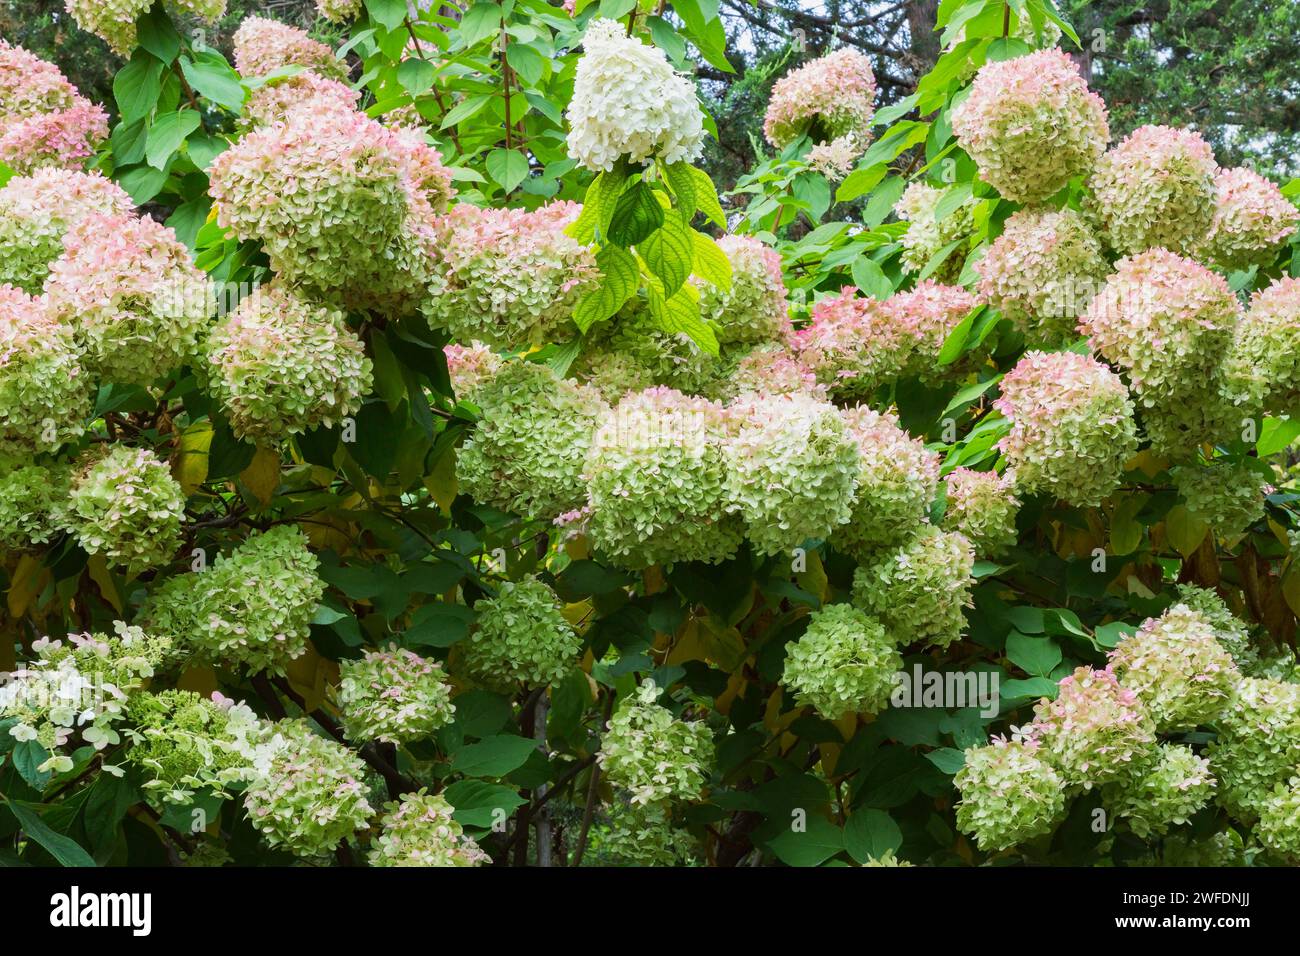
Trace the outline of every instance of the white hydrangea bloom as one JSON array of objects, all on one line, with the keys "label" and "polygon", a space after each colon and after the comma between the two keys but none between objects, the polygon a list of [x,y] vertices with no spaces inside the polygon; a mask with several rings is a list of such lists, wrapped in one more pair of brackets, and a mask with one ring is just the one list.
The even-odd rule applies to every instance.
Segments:
[{"label": "white hydrangea bloom", "polygon": [[610,171],[622,156],[637,164],[659,156],[667,164],[694,160],[701,154],[703,138],[702,116],[691,80],[675,71],[660,50],[624,33],[618,21],[598,19],[591,21],[583,40],[585,54],[577,65],[574,92],[567,115],[570,126],[568,154],[592,171]]}]

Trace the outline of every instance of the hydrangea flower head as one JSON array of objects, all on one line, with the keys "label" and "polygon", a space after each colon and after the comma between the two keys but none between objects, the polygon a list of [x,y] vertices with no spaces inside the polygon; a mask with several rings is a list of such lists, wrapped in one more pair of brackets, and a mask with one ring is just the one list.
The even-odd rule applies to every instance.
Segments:
[{"label": "hydrangea flower head", "polygon": [[483,683],[495,688],[509,688],[519,683],[529,687],[544,686],[558,680],[576,663],[583,641],[562,614],[562,601],[547,584],[530,574],[519,581],[503,583],[496,597],[481,600],[475,605],[476,621],[470,637],[461,645],[469,671]]},{"label": "hydrangea flower head", "polygon": [[462,489],[478,501],[524,516],[552,517],[580,506],[584,499],[583,462],[597,421],[605,406],[594,390],[557,377],[547,365],[517,360],[506,364],[474,392],[474,399],[483,415],[457,457],[457,475]]},{"label": "hydrangea flower head", "polygon": [[908,271],[918,273],[924,270],[936,256],[943,255],[942,262],[932,270],[931,277],[940,282],[956,282],[962,272],[969,250],[968,238],[975,232],[973,209],[978,201],[972,197],[963,200],[959,206],[940,219],[937,214],[939,203],[952,187],[938,188],[917,179],[909,185],[893,208],[900,221],[908,222],[908,228],[902,239],[902,263]]},{"label": "hydrangea flower head", "polygon": [[1065,814],[1065,787],[1051,764],[1045,761],[1035,743],[994,738],[988,745],[966,750],[964,764],[952,780],[962,797],[956,808],[956,822],[960,830],[973,836],[982,850],[991,851],[1006,849],[1049,832]]},{"label": "hydrangea flower head", "polygon": [[1236,327],[1233,341],[1226,360],[1221,391],[1229,398],[1243,405],[1247,411],[1280,415],[1289,413],[1300,400],[1300,277],[1281,277],[1252,295],[1249,308]]},{"label": "hydrangea flower head", "polygon": [[103,554],[111,565],[124,567],[133,574],[168,563],[180,547],[185,496],[167,464],[148,449],[113,444],[106,453],[83,466],[74,477],[65,507],[61,511],[62,519],[84,549],[90,554]]},{"label": "hydrangea flower head", "polygon": [[1300,210],[1284,197],[1280,189],[1273,183],[1246,167],[1220,169],[1215,179],[1216,206],[1213,224],[1203,252],[1210,260],[1227,269],[1245,269],[1252,265],[1268,265],[1276,255],[1278,246],[1295,233],[1300,217]]},{"label": "hydrangea flower head", "polygon": [[372,365],[360,340],[346,327],[344,313],[313,305],[276,284],[261,288],[243,300],[235,311],[212,331],[208,341],[209,391],[222,404],[236,436],[273,441],[323,425],[328,427],[357,412],[372,386]]},{"label": "hydrangea flower head", "polygon": [[810,539],[827,539],[833,531],[850,519],[860,464],[857,444],[835,408],[807,394],[741,396],[731,408],[734,432],[724,446],[729,507],[744,519],[749,541],[760,554],[789,553]]},{"label": "hydrangea flower head", "polygon": [[1056,700],[1043,699],[1034,707],[1035,718],[1030,728],[1030,737],[1041,745],[1043,757],[1053,765],[1068,786],[1087,788],[1119,779],[1150,761],[1155,742],[1155,726],[1137,691],[1121,684],[1111,667],[1099,670],[1081,666],[1060,681]]},{"label": "hydrangea flower head", "polygon": [[977,555],[993,557],[1003,553],[1017,541],[1016,516],[1021,504],[1014,493],[1016,478],[1014,471],[1001,475],[991,471],[976,471],[958,466],[944,478],[946,489],[946,507],[942,522],[943,529],[960,532],[971,542]]},{"label": "hydrangea flower head", "polygon": [[504,365],[503,358],[489,347],[480,342],[474,341],[467,345],[452,343],[444,346],[449,376],[455,395],[459,398],[469,398],[478,387],[490,379]]},{"label": "hydrangea flower head", "polygon": [[341,661],[338,698],[346,736],[358,744],[375,739],[399,744],[426,738],[451,721],[455,710],[441,665],[420,656],[409,650],[396,647],[378,651],[368,651],[361,659]]},{"label": "hydrangea flower head", "polygon": [[688,397],[669,388],[657,387],[628,394],[600,419],[586,463],[588,532],[594,546],[616,564],[635,569],[655,564],[688,561],[720,562],[734,555],[744,537],[741,520],[727,513],[727,479],[724,452],[727,425],[721,407],[705,399]]},{"label": "hydrangea flower head", "polygon": [[1008,199],[1025,203],[1038,202],[1055,194],[1074,177],[1090,172],[1106,147],[1110,136],[1105,105],[1088,87],[1069,57],[1054,48],[1003,61],[990,61],[980,68],[965,100],[952,114],[952,127],[958,141],[979,167],[980,177]]},{"label": "hydrangea flower head", "polygon": [[1028,493],[1044,493],[1078,506],[1095,505],[1112,492],[1121,481],[1125,463],[1138,451],[1132,403],[1123,382],[1105,365],[1089,357],[1072,353],[1049,353],[1029,351],[1000,382],[1001,394],[993,406],[1011,421],[1011,430],[998,444],[1015,473],[1017,488]]},{"label": "hydrangea flower head", "polygon": [[599,18],[590,21],[583,39],[584,54],[578,63],[573,92],[566,114],[570,129],[568,140],[569,155],[593,172],[610,171],[621,159],[637,165],[659,157],[666,164],[695,160],[700,155],[704,140],[702,116],[693,83],[675,71],[662,51],[626,34],[621,22]]},{"label": "hydrangea flower head", "polygon": [[1155,760],[1102,787],[1102,799],[1107,808],[1117,817],[1126,821],[1131,831],[1141,838],[1163,835],[1172,826],[1185,823],[1212,798],[1216,784],[1208,759],[1198,756],[1189,746],[1170,744],[1159,744]]},{"label": "hydrangea flower head", "polygon": [[292,111],[320,112],[329,110],[354,111],[361,95],[340,80],[320,75],[313,71],[306,71],[264,84],[252,91],[244,105],[241,117],[241,124],[248,127],[268,126],[279,122]]},{"label": "hydrangea flower head", "polygon": [[283,673],[286,665],[306,652],[311,622],[326,586],[316,573],[319,563],[301,531],[293,525],[277,525],[264,532],[254,532],[228,556],[219,556],[209,569],[170,577],[150,597],[140,614],[150,628],[171,638],[200,662],[244,665],[250,672]]},{"label": "hydrangea flower head", "polygon": [[465,203],[459,204],[440,222],[438,248],[440,280],[429,317],[434,323],[446,326],[459,341],[477,340],[502,350],[565,340],[578,333],[571,316],[578,299],[597,284],[600,277],[592,248],[578,243],[563,231],[581,211],[578,203],[557,201],[530,212],[518,209],[482,208]]},{"label": "hydrangea flower head", "polygon": [[1077,338],[1077,318],[1101,289],[1110,271],[1100,241],[1082,215],[1068,208],[1058,210],[1033,208],[1016,211],[1006,221],[1002,232],[975,267],[980,276],[980,292],[1023,332],[1032,346],[1057,347]]},{"label": "hydrangea flower head", "polygon": [[369,802],[364,763],[349,748],[315,734],[305,719],[277,721],[270,737],[256,748],[252,777],[244,793],[244,804],[250,822],[272,848],[283,848],[304,859],[320,858],[332,853],[339,843],[366,827],[374,811]]},{"label": "hydrangea flower head", "polygon": [[69,108],[0,125],[0,159],[20,175],[30,174],[41,168],[81,169],[108,135],[108,117],[103,108],[78,96],[77,101]]},{"label": "hydrangea flower head", "polygon": [[731,263],[732,279],[730,288],[722,288],[709,283],[702,284],[700,290],[700,309],[703,317],[718,326],[718,341],[723,344],[776,342],[785,341],[792,332],[779,253],[753,237],[728,235],[717,242]]},{"label": "hydrangea flower head", "polygon": [[1189,254],[1200,246],[1213,227],[1217,196],[1215,180],[1218,169],[1212,150],[1202,137],[1190,130],[1148,125],[1138,128],[1101,158],[1089,183],[1090,191],[1086,209],[1094,216],[1113,250],[1129,256],[1157,246],[1175,253]]},{"label": "hydrangea flower head", "polygon": [[972,575],[975,557],[970,542],[959,533],[940,531],[932,527],[923,527],[914,536],[895,548],[879,552],[872,561],[857,568],[853,577],[852,598],[854,605],[881,620],[894,641],[901,645],[918,643],[943,649],[959,640],[965,628],[963,608],[971,604]]},{"label": "hydrangea flower head", "polygon": [[45,302],[9,285],[0,285],[0,454],[26,457],[39,450],[52,452],[83,433],[93,391],[88,376],[84,373],[71,329],[53,315]]},{"label": "hydrangea flower head", "polygon": [[803,134],[809,134],[816,143],[825,143],[851,135],[865,144],[875,106],[876,82],[869,58],[860,52],[846,48],[834,51],[805,64],[778,80],[773,87],[764,121],[764,134],[770,144],[779,150]]},{"label": "hydrangea flower head", "polygon": [[859,450],[858,484],[850,521],[835,531],[832,540],[835,546],[861,561],[871,560],[880,550],[896,546],[926,523],[929,506],[934,498],[939,479],[940,463],[938,455],[926,449],[923,441],[913,438],[902,429],[895,414],[877,412],[864,405],[844,410],[842,415]]},{"label": "hydrangea flower head", "polygon": [[894,687],[895,676],[902,667],[902,658],[881,624],[849,604],[832,604],[812,614],[807,629],[799,639],[788,646],[782,682],[796,693],[800,703],[809,704],[825,719],[836,720],[848,714],[875,714],[885,709]]},{"label": "hydrangea flower head", "polygon": [[705,723],[676,720],[668,709],[656,703],[659,691],[653,681],[646,681],[635,693],[624,698],[613,715],[604,734],[598,759],[610,782],[628,791],[633,804],[650,804],[669,799],[695,799],[701,794],[715,756],[712,737]]},{"label": "hydrangea flower head", "polygon": [[45,292],[53,315],[72,327],[85,350],[87,366],[107,383],[147,385],[193,358],[199,339],[216,307],[206,275],[194,265],[188,250],[169,228],[147,217],[131,218],[95,213],[83,217],[68,229],[63,257],[51,265]]},{"label": "hydrangea flower head", "polygon": [[1225,429],[1238,425],[1227,411],[1220,393],[1220,367],[1231,344],[1243,308],[1223,278],[1198,263],[1163,249],[1153,249],[1118,261],[1115,272],[1081,318],[1079,330],[1089,337],[1096,351],[1126,372],[1143,413],[1143,424],[1153,446],[1166,455],[1183,455],[1200,443],[1221,440]]},{"label": "hydrangea flower head", "polygon": [[471,867],[491,863],[489,858],[453,817],[454,809],[444,796],[421,792],[403,794],[399,801],[385,804],[385,812],[379,822],[380,831],[372,842],[368,857],[369,865],[377,867]]},{"label": "hydrangea flower head", "polygon": [[1273,489],[1267,479],[1245,462],[1233,463],[1221,461],[1213,464],[1196,464],[1180,465],[1170,470],[1173,482],[1189,511],[1208,523],[1218,536],[1230,538],[1243,533],[1253,524],[1266,518],[1265,497]]},{"label": "hydrangea flower head", "polygon": [[1246,677],[1237,684],[1235,696],[1217,719],[1218,738],[1209,748],[1211,766],[1220,783],[1219,794],[1224,805],[1237,814],[1256,816],[1276,784],[1287,781],[1300,763],[1300,685],[1272,678]]},{"label": "hydrangea flower head", "polygon": [[1146,620],[1137,632],[1123,639],[1110,654],[1110,666],[1122,685],[1136,692],[1159,731],[1190,730],[1216,720],[1230,700],[1240,676],[1231,655],[1219,642],[1214,627],[1199,612],[1178,603],[1159,617]]},{"label": "hydrangea flower head", "polygon": [[89,215],[97,213],[120,217],[128,216],[134,210],[131,200],[117,184],[97,173],[86,173],[46,167],[28,176],[15,176],[0,189],[0,282],[12,284],[36,296],[42,292],[51,265],[64,251],[64,237],[69,227]]},{"label": "hydrangea flower head", "polygon": [[249,16],[242,20],[233,37],[234,67],[245,77],[263,76],[285,66],[300,66],[323,77],[339,80],[345,79],[347,75],[346,62],[335,57],[330,46],[313,39],[303,30],[271,19],[255,16]]},{"label": "hydrangea flower head", "polygon": [[21,550],[48,543],[59,529],[59,511],[66,492],[66,478],[62,470],[37,464],[31,464],[0,469],[0,547],[15,550]]},{"label": "hydrangea flower head", "polygon": [[445,208],[452,193],[449,172],[419,131],[388,128],[329,99],[317,97],[287,114],[282,121],[254,130],[215,159],[210,169],[210,192],[216,203],[219,223],[239,238],[261,241],[276,272],[284,279],[351,306],[387,311],[425,302],[433,275],[434,216]]}]

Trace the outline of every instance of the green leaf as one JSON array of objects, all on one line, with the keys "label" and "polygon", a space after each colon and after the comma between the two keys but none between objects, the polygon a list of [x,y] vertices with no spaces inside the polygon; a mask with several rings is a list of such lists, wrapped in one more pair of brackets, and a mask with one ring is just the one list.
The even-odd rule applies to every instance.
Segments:
[{"label": "green leaf", "polygon": [[654,288],[649,288],[648,299],[651,312],[663,330],[670,332],[680,332],[685,334],[702,349],[715,357],[719,355],[719,345],[714,331],[701,317],[698,303],[693,297],[689,288],[682,288],[668,300]]},{"label": "green leaf", "polygon": [[497,735],[484,738],[480,742],[463,746],[453,754],[451,764],[453,771],[475,777],[503,777],[522,766],[531,754],[537,751],[537,743],[533,740],[511,735]]},{"label": "green leaf", "polygon": [[818,866],[845,849],[845,836],[839,829],[821,816],[808,814],[803,832],[797,832],[792,826],[773,839],[769,840],[767,846],[780,860],[791,866],[804,867]]},{"label": "green leaf", "polygon": [[1098,645],[1107,648],[1113,648],[1125,637],[1137,631],[1138,626],[1120,621],[1115,621],[1100,625],[1094,630],[1094,637]]},{"label": "green leaf", "polygon": [[926,758],[945,774],[950,775],[956,774],[965,763],[965,751],[946,747],[934,750],[926,753]]},{"label": "green leaf", "polygon": [[626,248],[637,245],[662,226],[665,218],[664,208],[655,197],[651,188],[645,182],[638,182],[618,198],[608,229],[608,240]]},{"label": "green leaf", "polygon": [[404,60],[397,66],[397,80],[405,90],[413,96],[418,96],[430,90],[434,83],[436,72],[434,65],[426,60],[417,57]]},{"label": "green leaf", "polygon": [[695,246],[692,231],[678,212],[674,210],[665,214],[662,226],[644,239],[638,248],[648,267],[662,281],[664,294],[670,296],[680,289],[692,272]]},{"label": "green leaf", "polygon": [[506,56],[507,62],[519,77],[523,79],[527,86],[534,87],[541,81],[547,69],[548,61],[546,57],[534,47],[525,43],[511,43],[507,49]]},{"label": "green leaf", "polygon": [[447,787],[443,795],[454,808],[453,819],[465,826],[488,828],[507,819],[517,808],[527,802],[513,789],[507,786],[478,780],[461,780]]},{"label": "green leaf", "polygon": [[179,206],[166,221],[166,225],[176,233],[178,239],[193,251],[197,235],[204,224],[211,208],[211,199],[204,194]]},{"label": "green leaf", "polygon": [[627,172],[620,166],[613,171],[599,173],[588,187],[579,217],[565,230],[570,236],[584,243],[591,242],[598,232],[604,237],[616,209],[618,200],[627,182]]},{"label": "green leaf", "polygon": [[419,609],[413,616],[411,625],[404,634],[403,643],[410,647],[449,647],[468,636],[470,626],[474,618],[474,612],[462,604],[430,603]]},{"label": "green leaf", "polygon": [[676,201],[675,206],[689,222],[699,208],[699,198],[695,178],[692,174],[690,164],[683,161],[663,166],[664,178]]},{"label": "green leaf", "polygon": [[391,31],[395,30],[403,24],[407,15],[406,0],[365,0],[365,6],[372,19]]},{"label": "green leaf", "polygon": [[31,805],[8,799],[7,805],[28,837],[48,851],[62,867],[96,867],[95,861],[86,851],[70,838],[56,832],[45,823]]},{"label": "green leaf", "polygon": [[694,274],[713,285],[723,289],[730,289],[732,284],[732,266],[726,254],[713,238],[702,233],[692,231],[691,235],[694,248]]},{"label": "green leaf", "polygon": [[872,859],[878,859],[887,852],[897,851],[902,844],[902,832],[892,818],[883,810],[864,808],[855,811],[846,822],[843,833],[844,847],[857,863],[863,864]]},{"label": "green leaf", "polygon": [[117,181],[128,194],[136,205],[143,205],[158,195],[168,178],[168,170],[160,170],[146,164],[141,164],[120,170],[116,174]]},{"label": "green leaf", "polygon": [[710,176],[702,170],[692,166],[688,166],[689,174],[694,181],[697,207],[710,220],[721,229],[726,230],[727,226],[726,216],[719,200],[716,188]]},{"label": "green leaf", "polygon": [[963,354],[972,327],[977,316],[986,308],[981,305],[971,310],[946,337],[937,360],[940,366],[951,364]]},{"label": "green leaf", "polygon": [[1017,631],[1011,633],[1006,640],[1006,652],[1009,659],[1024,671],[1034,676],[1047,677],[1062,659],[1062,654],[1054,639],[1043,637],[1030,637]]},{"label": "green leaf", "polygon": [[50,753],[35,740],[24,740],[14,746],[11,758],[18,773],[27,784],[39,791],[44,789],[52,775],[48,770],[44,771],[36,769],[50,757]]},{"label": "green leaf", "polygon": [[194,90],[212,102],[235,113],[241,112],[246,93],[237,73],[217,54],[206,51],[199,54],[195,61],[183,56],[180,61],[183,74]]},{"label": "green leaf", "polygon": [[489,176],[503,188],[506,193],[512,192],[529,175],[529,165],[527,157],[521,152],[513,149],[497,148],[489,153],[486,159],[486,168]]},{"label": "green leaf", "polygon": [[168,160],[180,147],[187,137],[201,125],[201,115],[191,108],[158,116],[150,127],[147,136],[145,155],[148,164],[158,170],[165,169]]},{"label": "green leaf", "polygon": [[146,122],[142,119],[129,124],[121,122],[114,127],[110,140],[115,165],[121,167],[141,162],[145,156],[145,147],[148,133]]},{"label": "green leaf", "polygon": [[161,75],[164,64],[145,50],[137,50],[130,60],[115,76],[113,82],[113,93],[118,106],[121,122],[128,125],[147,116],[154,108],[161,92]]},{"label": "green leaf", "polygon": [[846,202],[854,200],[872,190],[884,177],[888,171],[888,167],[884,162],[868,167],[854,170],[845,178],[836,191],[836,201],[841,202]]},{"label": "green leaf", "polygon": [[137,22],[137,36],[139,45],[152,54],[164,64],[169,65],[179,54],[181,47],[181,39],[161,2],[155,2],[148,12],[142,15]]},{"label": "green leaf", "polygon": [[466,47],[472,46],[487,37],[497,34],[501,30],[502,10],[497,3],[479,1],[466,11],[460,22],[459,33]]},{"label": "green leaf", "polygon": [[448,128],[474,116],[494,98],[492,94],[481,94],[465,98],[449,111],[440,123],[440,129]]},{"label": "green leaf", "polygon": [[1256,447],[1259,458],[1267,457],[1288,448],[1300,433],[1300,416],[1294,419],[1284,418],[1264,417]]},{"label": "green leaf", "polygon": [[583,296],[575,307],[573,319],[581,331],[585,332],[594,324],[614,316],[622,306],[639,288],[640,273],[633,255],[619,246],[607,245],[596,254],[596,262],[602,273],[600,285]]},{"label": "green leaf", "polygon": [[879,300],[886,300],[893,292],[893,285],[876,261],[864,254],[859,256],[854,261],[850,271],[855,284],[860,291]]}]

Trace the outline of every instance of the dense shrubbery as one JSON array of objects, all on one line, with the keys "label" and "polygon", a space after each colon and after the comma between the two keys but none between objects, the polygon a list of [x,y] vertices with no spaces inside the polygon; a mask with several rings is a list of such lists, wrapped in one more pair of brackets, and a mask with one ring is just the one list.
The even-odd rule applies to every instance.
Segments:
[{"label": "dense shrubbery", "polygon": [[[698,161],[709,124],[685,69],[694,55],[727,69],[716,6],[705,3],[473,3],[458,17],[411,17],[403,0],[320,2],[320,14],[351,37],[337,50],[290,26],[250,17],[235,35],[231,58],[176,29],[171,14],[216,18],[220,3],[68,2],[70,17],[123,54],[111,117],[26,50],[0,45],[0,540],[7,610],[0,647],[0,858],[77,863],[472,865],[620,864],[1293,863],[1300,860],[1300,676],[1295,655],[1300,522],[1288,448],[1300,432],[1299,182],[1280,188],[1250,169],[1222,169],[1197,131],[1148,125],[1112,145],[1105,106],[1072,68],[1073,31],[1049,0],[941,4],[942,57],[909,98],[879,111],[869,58],[842,49],[790,73],[774,87],[764,131],[775,153],[721,200]],[[823,223],[833,195],[854,218]]]}]

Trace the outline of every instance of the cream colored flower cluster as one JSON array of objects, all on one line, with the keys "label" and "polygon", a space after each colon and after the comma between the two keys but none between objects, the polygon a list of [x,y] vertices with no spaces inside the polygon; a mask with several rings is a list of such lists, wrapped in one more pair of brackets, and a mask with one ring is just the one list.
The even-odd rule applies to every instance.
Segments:
[{"label": "cream colored flower cluster", "polygon": [[1015,494],[1016,476],[1013,470],[1001,475],[991,471],[975,471],[960,466],[945,476],[946,502],[942,523],[943,529],[959,532],[970,541],[977,555],[995,558],[1016,543],[1017,538],[1016,517],[1021,503]]},{"label": "cream colored flower cluster", "polygon": [[916,643],[943,649],[960,640],[965,628],[964,608],[970,605],[975,555],[970,543],[961,533],[941,531],[931,526],[925,527],[898,547],[880,552],[873,560],[858,567],[853,574],[852,599],[856,606],[879,619],[893,639],[901,645]]},{"label": "cream colored flower cluster", "polygon": [[[152,7],[153,0],[64,0],[67,11],[80,28],[102,38],[113,51],[123,56],[129,56],[137,44],[137,20]],[[174,11],[191,15],[209,23],[219,20],[226,12],[226,0],[168,0],[167,7]]]},{"label": "cream colored flower cluster", "polygon": [[591,20],[583,38],[584,54],[577,64],[573,94],[565,114],[570,127],[568,139],[569,155],[591,171],[611,171],[620,160],[640,165],[659,158],[666,164],[694,160],[701,154],[704,133],[701,110],[692,81],[674,70],[661,50],[629,35],[618,21],[600,18]]},{"label": "cream colored flower cluster", "polygon": [[479,680],[492,688],[513,689],[518,683],[528,687],[545,686],[558,680],[576,663],[583,641],[562,614],[562,601],[547,584],[530,574],[517,581],[503,583],[496,597],[481,600],[475,605],[476,621],[471,635],[462,645],[467,668]]},{"label": "cream colored flower cluster", "polygon": [[440,664],[426,659],[409,650],[395,647],[377,651],[368,651],[359,659],[341,661],[338,699],[346,736],[359,745],[374,739],[400,744],[429,737],[453,719],[455,707],[451,700],[451,691]]},{"label": "cream colored flower cluster", "polygon": [[628,791],[632,803],[642,805],[673,799],[696,799],[706,784],[714,757],[713,738],[706,724],[675,719],[670,711],[656,702],[660,691],[653,681],[646,681],[631,695],[625,697],[614,713],[603,736],[598,759],[610,782]]},{"label": "cream colored flower cluster", "polygon": [[26,457],[38,452],[52,452],[83,433],[90,408],[91,383],[83,368],[72,330],[52,315],[45,300],[32,297],[10,285],[0,285],[0,455]]},{"label": "cream colored flower cluster", "polygon": [[731,286],[726,288],[707,283],[700,284],[700,309],[702,316],[716,324],[720,344],[785,342],[791,332],[780,254],[754,237],[727,235],[718,242],[731,264]]},{"label": "cream colored flower cluster", "polygon": [[968,239],[976,231],[973,210],[978,201],[973,197],[964,198],[957,207],[941,218],[937,215],[939,202],[955,187],[938,188],[917,179],[908,186],[893,208],[900,221],[908,222],[908,228],[902,239],[902,264],[910,272],[922,272],[938,256],[942,255],[942,261],[931,271],[931,277],[940,282],[956,282],[964,267],[969,251]]},{"label": "cream colored flower cluster", "polygon": [[454,809],[445,797],[422,792],[402,794],[399,801],[385,804],[385,812],[379,822],[380,831],[372,842],[368,857],[370,866],[385,867],[469,867],[487,864],[491,861],[474,840],[464,833],[462,827],[453,817]]},{"label": "cream colored flower cluster", "polygon": [[956,823],[961,831],[973,835],[982,851],[996,851],[1011,847],[1048,832],[1065,814],[1065,786],[1051,765],[1038,753],[1039,747],[1034,742],[994,738],[989,745],[966,750],[964,764],[952,780],[962,797],[956,808]]}]

